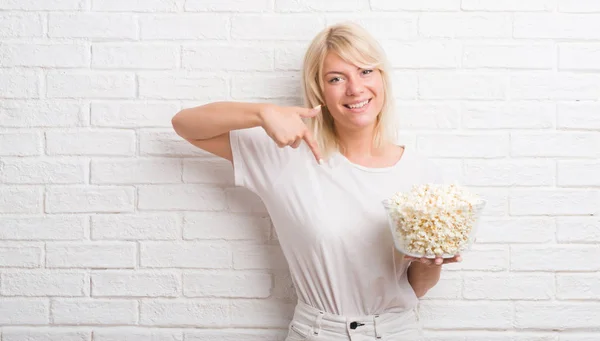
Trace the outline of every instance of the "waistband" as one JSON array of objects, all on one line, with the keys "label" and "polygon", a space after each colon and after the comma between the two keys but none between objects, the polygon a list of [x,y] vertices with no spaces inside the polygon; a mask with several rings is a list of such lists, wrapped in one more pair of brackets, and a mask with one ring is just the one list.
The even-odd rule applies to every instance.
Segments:
[{"label": "waistband", "polygon": [[351,336],[356,333],[373,336],[377,339],[380,339],[387,335],[407,333],[413,333],[410,335],[420,335],[420,324],[417,307],[409,309],[399,309],[385,312],[380,314],[356,316],[345,316],[328,313],[315,308],[303,302],[298,301],[290,327],[301,334],[311,334],[315,336],[323,332],[347,336]]}]

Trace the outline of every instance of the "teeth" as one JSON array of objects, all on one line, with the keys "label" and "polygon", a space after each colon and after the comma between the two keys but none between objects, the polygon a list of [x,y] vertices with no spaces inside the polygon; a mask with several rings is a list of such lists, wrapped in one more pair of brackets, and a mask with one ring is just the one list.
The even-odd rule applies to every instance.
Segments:
[{"label": "teeth", "polygon": [[350,105],[347,106],[352,109],[360,108],[364,106],[368,103],[368,100],[366,100],[364,101],[356,104]]}]

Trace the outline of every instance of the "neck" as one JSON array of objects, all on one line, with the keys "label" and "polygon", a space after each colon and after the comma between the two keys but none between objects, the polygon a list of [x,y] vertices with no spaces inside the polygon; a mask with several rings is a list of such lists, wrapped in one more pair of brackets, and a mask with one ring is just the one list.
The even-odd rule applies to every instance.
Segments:
[{"label": "neck", "polygon": [[375,126],[372,127],[354,131],[350,131],[341,129],[336,130],[338,136],[341,153],[350,158],[361,158],[375,156],[381,152],[381,148],[376,148],[373,143],[375,134]]}]

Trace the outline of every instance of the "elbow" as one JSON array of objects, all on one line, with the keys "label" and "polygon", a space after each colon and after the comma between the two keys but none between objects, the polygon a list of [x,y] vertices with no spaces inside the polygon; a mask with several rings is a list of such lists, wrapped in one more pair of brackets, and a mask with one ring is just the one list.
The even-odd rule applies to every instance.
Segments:
[{"label": "elbow", "polygon": [[421,289],[419,290],[414,290],[415,292],[416,297],[420,299],[421,298],[425,296],[425,295],[428,291],[429,290]]},{"label": "elbow", "polygon": [[182,114],[183,110],[181,111],[180,111],[172,117],[171,122],[173,129],[179,136],[183,137],[182,133],[183,127],[184,126]]}]

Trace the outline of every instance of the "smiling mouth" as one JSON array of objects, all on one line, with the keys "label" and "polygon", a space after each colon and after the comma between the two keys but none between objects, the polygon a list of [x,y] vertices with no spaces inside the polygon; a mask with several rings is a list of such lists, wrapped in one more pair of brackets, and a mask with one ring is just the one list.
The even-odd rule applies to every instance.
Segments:
[{"label": "smiling mouth", "polygon": [[349,109],[359,109],[367,105],[372,99],[369,99],[358,103],[350,104],[344,104],[345,107]]}]

